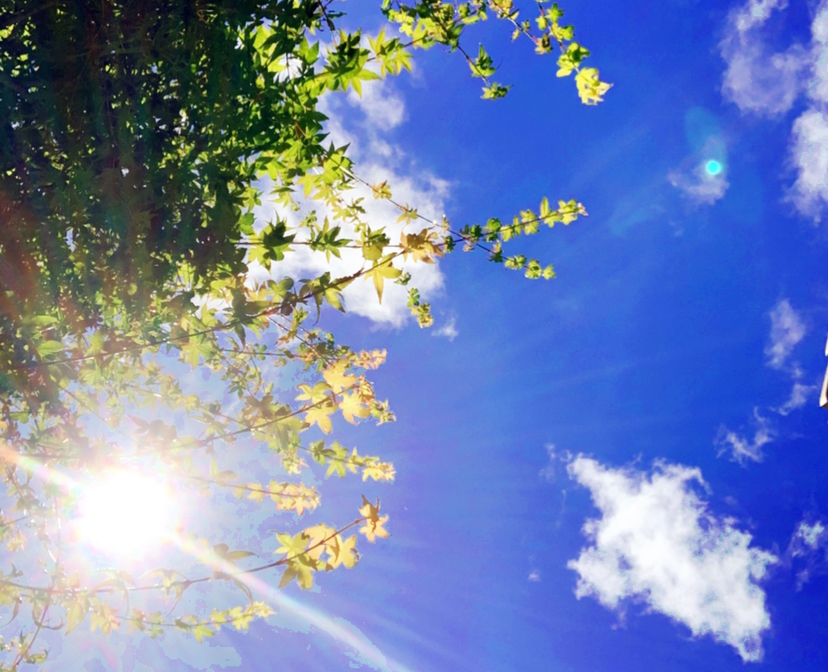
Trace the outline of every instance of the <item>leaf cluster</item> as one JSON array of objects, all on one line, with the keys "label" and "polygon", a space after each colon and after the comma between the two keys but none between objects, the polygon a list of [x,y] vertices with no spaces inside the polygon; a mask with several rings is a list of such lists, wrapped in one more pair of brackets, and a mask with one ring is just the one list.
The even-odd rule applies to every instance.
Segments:
[{"label": "leaf cluster", "polygon": [[[393,184],[364,182],[344,148],[329,143],[319,97],[352,90],[361,95],[363,83],[411,71],[413,49],[440,45],[461,53],[489,99],[503,96],[509,88],[491,81],[495,62],[482,45],[473,59],[461,44],[468,27],[491,16],[506,22],[544,53],[559,45],[559,74],[573,74],[582,102],[595,104],[608,89],[594,69],[580,67],[588,52],[575,42],[556,5],[542,9],[532,28],[508,0],[382,2],[382,10],[401,35],[384,30],[373,36],[341,30],[341,16],[325,0],[130,0],[17,0],[0,21],[0,527],[6,553],[0,572],[0,614],[6,616],[0,671],[43,662],[47,652],[34,643],[47,632],[66,633],[82,626],[106,633],[125,627],[156,636],[170,628],[187,631],[199,641],[225,627],[240,629],[271,612],[251,591],[251,574],[282,568],[281,586],[312,587],[315,574],[356,566],[358,535],[371,542],[388,536],[386,516],[364,496],[356,520],[278,532],[258,548],[231,548],[232,539],[214,539],[215,531],[176,530],[176,566],[108,569],[88,560],[82,542],[71,534],[84,484],[117,470],[157,474],[201,502],[205,517],[222,502],[280,512],[296,522],[316,514],[324,499],[314,477],[360,475],[363,482],[388,483],[395,478],[394,464],[332,440],[338,425],[393,421],[389,403],[377,396],[369,374],[385,361],[385,350],[353,351],[315,324],[327,307],[347,311],[343,292],[351,283],[369,281],[381,303],[388,283],[410,284],[412,264],[433,264],[460,245],[534,278],[555,276],[552,267],[502,250],[509,240],[587,213],[573,200],[521,212],[508,225],[496,220],[454,229],[445,217],[434,222],[392,196]],[[348,274],[297,278],[281,270],[300,247],[325,256],[327,263],[349,251],[359,260]],[[194,585],[226,584],[244,593],[246,603],[202,614],[181,613]],[[395,207],[404,230],[398,239],[368,216],[360,192]],[[267,180],[267,197],[298,220],[255,221]],[[411,286],[408,307],[423,328],[433,323],[430,307]],[[258,454],[259,469],[251,472],[237,456]],[[265,280],[251,280],[253,265],[266,270]]]}]

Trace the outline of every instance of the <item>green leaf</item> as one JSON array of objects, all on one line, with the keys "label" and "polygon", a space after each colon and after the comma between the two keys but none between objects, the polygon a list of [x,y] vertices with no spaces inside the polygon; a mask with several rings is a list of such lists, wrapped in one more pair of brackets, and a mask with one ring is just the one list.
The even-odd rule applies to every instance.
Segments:
[{"label": "green leaf", "polygon": [[51,340],[41,342],[37,346],[37,351],[39,356],[45,358],[64,351],[64,345],[61,341]]},{"label": "green leaf", "polygon": [[385,256],[381,261],[376,264],[367,272],[365,278],[371,277],[373,280],[378,299],[381,304],[384,284],[385,279],[395,279],[401,275],[402,271],[392,266],[391,262],[395,255],[391,254]]}]

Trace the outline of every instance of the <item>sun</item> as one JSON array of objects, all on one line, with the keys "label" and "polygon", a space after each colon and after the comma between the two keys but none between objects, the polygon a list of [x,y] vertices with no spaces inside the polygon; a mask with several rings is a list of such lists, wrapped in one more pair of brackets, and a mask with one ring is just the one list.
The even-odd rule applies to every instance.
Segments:
[{"label": "sun", "polygon": [[96,480],[83,489],[79,499],[78,517],[75,522],[79,540],[100,552],[125,559],[141,557],[156,549],[169,539],[176,522],[175,504],[168,487],[162,480],[140,472],[117,471],[100,475]]}]

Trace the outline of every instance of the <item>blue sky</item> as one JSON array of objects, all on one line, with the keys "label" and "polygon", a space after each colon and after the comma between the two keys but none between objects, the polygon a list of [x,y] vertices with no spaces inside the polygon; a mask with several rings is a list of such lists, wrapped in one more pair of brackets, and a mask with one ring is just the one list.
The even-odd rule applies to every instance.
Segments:
[{"label": "blue sky", "polygon": [[[612,89],[597,108],[580,106],[571,80],[556,80],[553,59],[536,57],[527,44],[509,44],[507,27],[492,23],[468,34],[467,44],[483,41],[500,67],[498,79],[515,86],[503,101],[483,102],[463,60],[437,50],[416,54],[415,73],[369,88],[361,101],[345,95],[325,101],[333,138],[349,140],[363,176],[390,180],[396,195],[436,217],[444,211],[455,226],[510,216],[545,197],[583,201],[590,217],[512,244],[515,249],[556,265],[557,279],[531,282],[474,254],[455,253],[417,277],[433,304],[437,325],[429,332],[405,321],[404,300],[389,292],[380,310],[357,285],[346,298],[357,316],[325,315],[324,325],[354,347],[388,348],[388,363],[374,374],[378,396],[389,398],[399,420],[392,425],[340,428],[346,440],[396,463],[396,483],[369,487],[366,495],[382,498],[392,537],[364,550],[358,567],[320,577],[318,591],[267,592],[279,614],[266,623],[195,646],[175,634],[161,641],[74,636],[49,670],[317,670],[581,672],[643,670],[825,670],[828,663],[824,606],[828,597],[828,453],[824,450],[828,412],[818,407],[828,309],[825,218],[828,199],[828,3],[769,0],[626,2],[570,0],[561,5]],[[340,504],[349,514],[364,487],[347,481],[322,483],[321,520]],[[353,24],[379,30],[382,18],[371,3],[352,5]],[[285,272],[299,273],[318,262],[298,257]],[[704,173],[710,159],[724,167],[717,176]],[[108,663],[102,645],[118,652]]]}]

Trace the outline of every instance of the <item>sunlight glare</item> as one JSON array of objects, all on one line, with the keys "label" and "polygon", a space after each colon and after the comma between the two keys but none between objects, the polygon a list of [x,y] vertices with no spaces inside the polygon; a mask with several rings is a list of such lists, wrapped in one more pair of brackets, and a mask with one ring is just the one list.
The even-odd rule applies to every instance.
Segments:
[{"label": "sunlight glare", "polygon": [[706,162],[705,167],[706,172],[710,175],[713,176],[717,175],[721,173],[723,168],[722,164],[718,160],[711,159]]},{"label": "sunlight glare", "polygon": [[80,497],[77,525],[79,537],[88,545],[110,555],[136,557],[144,555],[156,548],[168,538],[174,523],[174,505],[168,489],[162,481],[141,473],[120,471],[100,476],[99,480],[85,487]]}]

